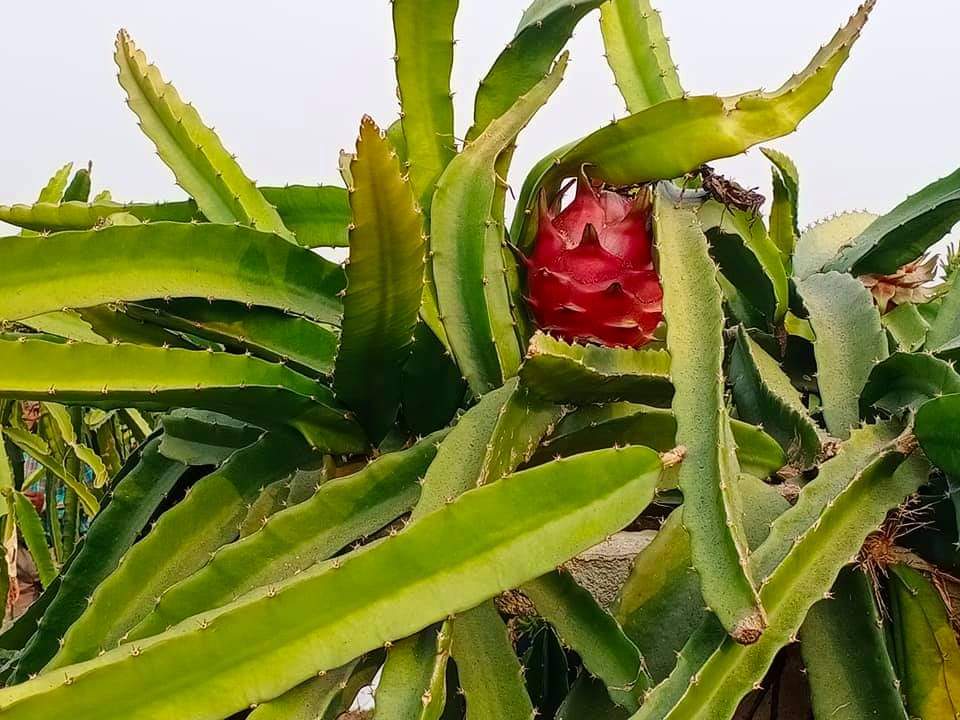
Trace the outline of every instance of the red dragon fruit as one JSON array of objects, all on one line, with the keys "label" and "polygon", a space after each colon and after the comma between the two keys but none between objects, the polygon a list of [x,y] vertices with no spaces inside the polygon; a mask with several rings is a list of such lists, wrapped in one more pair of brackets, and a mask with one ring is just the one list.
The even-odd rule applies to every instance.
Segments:
[{"label": "red dragon fruit", "polygon": [[651,208],[648,192],[641,191],[633,198],[612,190],[594,187],[587,178],[581,176],[573,202],[559,212],[562,190],[551,209],[541,194],[538,230],[532,255],[523,259],[527,269],[527,300],[539,328],[566,341],[590,342],[609,346],[638,347],[648,342],[662,319],[662,290],[652,259]]}]

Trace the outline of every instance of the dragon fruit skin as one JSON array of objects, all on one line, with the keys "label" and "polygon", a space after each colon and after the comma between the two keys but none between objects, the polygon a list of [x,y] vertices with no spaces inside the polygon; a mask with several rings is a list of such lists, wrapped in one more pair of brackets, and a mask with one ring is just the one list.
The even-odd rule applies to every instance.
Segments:
[{"label": "dragon fruit skin", "polygon": [[606,346],[638,347],[648,342],[662,319],[662,289],[653,263],[649,196],[644,191],[632,198],[613,191],[594,188],[587,178],[580,178],[574,200],[562,211],[547,207],[543,194],[540,203],[538,230],[532,254],[524,259],[527,271],[527,302],[538,325],[542,330],[570,342],[590,342]]}]

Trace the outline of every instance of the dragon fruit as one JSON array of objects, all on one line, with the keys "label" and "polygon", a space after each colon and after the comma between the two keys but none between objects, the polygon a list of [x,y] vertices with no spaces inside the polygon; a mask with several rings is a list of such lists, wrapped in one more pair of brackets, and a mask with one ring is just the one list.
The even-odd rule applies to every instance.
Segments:
[{"label": "dragon fruit", "polygon": [[527,271],[527,301],[537,323],[542,330],[570,342],[590,342],[607,346],[638,347],[648,342],[662,319],[662,289],[652,259],[651,206],[649,193],[642,189],[632,196],[594,185],[584,176],[577,181],[576,196],[561,212],[560,205],[564,192],[560,192],[552,207],[548,207],[543,194],[540,200],[538,231],[532,255],[523,258]]}]

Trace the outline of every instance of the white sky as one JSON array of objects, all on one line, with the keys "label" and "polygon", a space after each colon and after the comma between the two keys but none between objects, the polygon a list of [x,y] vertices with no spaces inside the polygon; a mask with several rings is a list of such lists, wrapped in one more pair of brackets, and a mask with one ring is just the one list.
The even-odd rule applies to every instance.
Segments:
[{"label": "white sky", "polygon": [[[123,26],[210,123],[251,176],[265,184],[337,182],[337,150],[353,145],[361,115],[368,112],[385,127],[397,114],[388,0],[273,0],[169,0],[159,3],[101,0],[86,2],[8,0],[0,33],[0,78],[5,108],[0,121],[5,144],[0,175],[0,203],[30,202],[54,169],[68,160],[94,163],[94,189],[109,188],[121,201],[179,198],[171,176],[140,132],[116,82],[112,54],[114,32]],[[960,28],[960,4],[954,0],[881,0],[830,98],[793,136],[772,144],[793,156],[801,172],[801,216],[804,223],[845,208],[884,212],[910,193],[960,166],[956,35]],[[855,8],[855,1],[819,0],[659,0],[684,85],[694,93],[733,93],[761,87],[774,88],[799,69]],[[583,21],[569,46],[573,61],[561,88],[522,136],[510,181],[518,188],[528,167],[546,152],[601,125],[624,110],[603,57],[596,12]],[[460,133],[468,126],[476,84],[513,33],[523,7],[511,0],[461,0],[454,84]],[[721,169],[768,192],[769,170],[763,156],[756,152],[721,164]]]}]

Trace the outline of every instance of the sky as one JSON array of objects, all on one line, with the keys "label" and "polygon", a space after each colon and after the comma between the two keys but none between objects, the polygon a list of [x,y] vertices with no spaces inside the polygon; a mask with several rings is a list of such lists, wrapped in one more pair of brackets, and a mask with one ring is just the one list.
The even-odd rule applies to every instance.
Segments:
[{"label": "sky", "polygon": [[[182,195],[124,103],[112,56],[115,32],[123,26],[216,131],[250,176],[263,184],[338,182],[337,152],[354,144],[361,116],[367,112],[385,128],[397,115],[389,0],[273,0],[166,0],[162,3],[103,0],[88,2],[8,2],[0,35],[0,81],[6,106],[0,121],[5,141],[0,177],[0,203],[30,202],[54,170],[68,160],[94,163],[94,190],[109,188],[117,200],[175,199]],[[881,0],[828,100],[790,136],[769,144],[793,156],[801,173],[801,220],[804,224],[846,209],[889,210],[907,195],[960,166],[960,83],[956,83],[956,34],[960,28],[960,3],[946,0]],[[660,0],[659,5],[684,86],[689,92],[732,94],[762,87],[773,89],[799,70],[856,8],[854,0],[722,0]],[[626,113],[605,63],[596,12],[583,20],[569,46],[572,64],[560,89],[521,136],[509,182],[518,189],[528,168],[545,153]],[[524,6],[511,0],[460,0],[453,82],[459,134],[467,130],[477,84],[513,33]],[[758,150],[716,164],[720,170],[769,194],[770,168]]]}]

